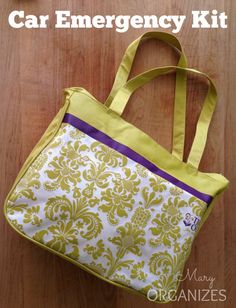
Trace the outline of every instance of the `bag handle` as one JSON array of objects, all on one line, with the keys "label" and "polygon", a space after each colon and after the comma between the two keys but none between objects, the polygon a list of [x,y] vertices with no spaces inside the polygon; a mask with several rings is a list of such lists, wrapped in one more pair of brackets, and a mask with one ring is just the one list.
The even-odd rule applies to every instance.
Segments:
[{"label": "bag handle", "polygon": [[[147,39],[158,39],[162,41],[167,43],[179,51],[180,55],[179,61],[177,65],[181,67],[187,67],[187,60],[180,42],[176,37],[168,33],[153,31],[155,32],[147,32],[131,43],[126,50],[118,69],[112,89],[105,103],[106,106],[109,107],[119,89],[127,82],[134,60],[137,50],[141,42]],[[185,130],[186,106],[186,87],[187,79],[185,71],[177,71],[176,76],[176,85],[174,111],[173,138],[174,142],[174,146],[172,149],[172,154],[182,161],[183,157],[184,150]]]},{"label": "bag handle", "polygon": [[[209,83],[209,87],[208,92],[204,101],[203,105],[198,121],[195,135],[194,139],[187,162],[196,168],[198,168],[201,159],[206,143],[209,125],[216,105],[217,94],[216,89],[213,82],[207,74],[201,72],[194,69],[188,68],[184,68],[173,66],[167,66],[149,70],[131,79],[123,86],[119,90],[113,100],[110,106],[111,110],[121,116],[130,97],[134,91],[156,77],[174,72],[183,71],[183,72],[194,73],[203,76],[207,79]],[[175,145],[173,142],[173,148]]]}]

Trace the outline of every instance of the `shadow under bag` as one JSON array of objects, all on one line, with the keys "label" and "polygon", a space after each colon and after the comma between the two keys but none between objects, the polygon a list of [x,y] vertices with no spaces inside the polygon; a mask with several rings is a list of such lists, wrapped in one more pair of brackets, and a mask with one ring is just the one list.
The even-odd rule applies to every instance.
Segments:
[{"label": "shadow under bag", "polygon": [[[176,293],[184,266],[190,252],[193,240],[212,209],[214,200],[228,185],[227,179],[220,174],[199,172],[198,167],[206,143],[208,128],[215,108],[217,93],[214,85],[208,76],[194,69],[187,68],[187,62],[179,41],[172,35],[160,32],[148,32],[133,42],[127,49],[118,70],[112,90],[105,104],[99,102],[83,88],[65,88],[63,105],[36,146],[31,153],[22,168],[6,200],[4,208],[6,219],[17,232],[34,243],[60,256],[102,279],[115,285],[137,293],[159,303],[171,301]],[[129,99],[134,91],[156,77],[176,72],[176,89],[174,115],[172,154],[167,151],[144,132],[122,119],[122,114]],[[180,52],[180,59],[177,66],[169,66],[151,69],[129,80],[129,75],[139,42],[149,38],[155,38],[166,42]],[[183,162],[185,129],[186,93],[187,72],[207,78],[209,87],[197,125],[194,139],[187,162]]]}]

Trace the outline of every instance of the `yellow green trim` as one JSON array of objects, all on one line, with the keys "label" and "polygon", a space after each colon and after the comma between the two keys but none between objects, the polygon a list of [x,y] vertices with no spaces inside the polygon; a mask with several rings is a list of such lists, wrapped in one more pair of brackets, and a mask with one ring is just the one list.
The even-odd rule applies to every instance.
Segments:
[{"label": "yellow green trim", "polygon": [[200,222],[198,226],[197,232],[195,233],[195,237],[193,238],[196,238],[198,236],[199,232],[203,225],[206,221],[213,209],[215,205],[217,200],[219,200],[219,199],[223,193],[223,191],[221,191],[211,202],[207,208],[203,216],[202,217]]},{"label": "yellow green trim", "polygon": [[[149,70],[131,79],[123,86],[119,89],[114,98],[109,108],[116,113],[121,116],[127,104],[130,97],[136,89],[144,85],[154,78],[171,73],[174,71],[179,72],[185,72],[197,74],[199,76],[204,77],[208,80],[209,84],[209,89],[204,101],[202,110],[198,121],[197,126],[195,137],[192,145],[188,159],[188,163],[198,168],[205,146],[207,138],[208,130],[215,109],[217,97],[217,94],[215,86],[213,82],[208,75],[199,71],[195,69],[189,68],[184,68],[173,66],[166,66]],[[181,88],[176,90],[178,95],[183,94]],[[185,132],[185,126],[184,129]]]},{"label": "yellow green trim", "polygon": [[[109,107],[118,91],[127,81],[129,77],[130,73],[137,50],[141,42],[148,39],[157,39],[167,43],[168,44],[179,52],[180,56],[177,66],[182,67],[187,67],[187,60],[183,49],[178,39],[174,36],[166,32],[150,31],[145,33],[141,36],[132,42],[127,48],[118,69],[112,89],[105,103],[106,106]],[[186,72],[182,71],[177,71],[176,76],[174,114],[173,132],[172,153],[174,156],[181,160],[183,159],[184,148],[185,132],[186,104],[186,94],[187,76]]]},{"label": "yellow green trim", "polygon": [[[129,77],[132,67],[136,54],[138,48],[141,42],[148,39],[156,39],[165,42],[175,49],[177,49],[180,54],[180,58],[178,62],[178,66],[183,67],[187,67],[187,60],[182,46],[179,40],[173,35],[165,32],[154,31],[150,31],[145,33],[131,43],[127,48],[122,59],[117,72],[112,88],[108,97],[106,100],[105,104],[108,108],[112,102],[114,97],[119,89],[126,83]],[[176,83],[176,87],[184,87],[184,81],[182,72],[177,72],[180,74],[180,78],[177,73]],[[180,101],[182,101],[182,96]],[[185,82],[186,84],[186,79]]]},{"label": "yellow green trim", "polygon": [[114,112],[95,99],[92,95],[82,88],[70,88],[65,91],[71,95],[70,101],[71,101],[68,112],[86,122],[92,126],[106,134],[115,140],[127,146],[147,159],[161,169],[188,185],[203,193],[210,195],[213,197],[222,191],[227,187],[229,182],[223,175],[212,173],[207,173],[201,172],[191,164],[185,163],[175,157],[155,141],[149,136],[131,124],[127,122]]}]

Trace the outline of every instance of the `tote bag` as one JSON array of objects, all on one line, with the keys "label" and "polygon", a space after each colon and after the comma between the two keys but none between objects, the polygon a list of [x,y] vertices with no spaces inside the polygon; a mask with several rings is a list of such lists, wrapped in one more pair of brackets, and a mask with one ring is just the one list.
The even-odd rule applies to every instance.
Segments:
[{"label": "tote bag", "polygon": [[[5,202],[4,210],[6,218],[12,227],[25,238],[77,265],[81,268],[112,284],[144,296],[151,300],[161,303],[171,301],[176,294],[182,273],[194,239],[213,207],[213,200],[228,186],[228,181],[220,174],[199,172],[198,167],[206,143],[208,129],[216,103],[216,88],[208,76],[194,69],[186,68],[187,64],[181,45],[175,37],[165,33],[149,32],[133,42],[126,51],[119,68],[112,90],[105,104],[99,102],[83,88],[65,88],[63,105],[58,113],[24,164]],[[127,103],[133,92],[154,78],[176,71],[176,90],[174,116],[172,154],[167,151],[149,136],[123,119],[122,114]],[[143,39],[155,38],[165,41],[179,51],[180,55],[179,65],[157,68],[147,71],[127,81],[138,45]],[[187,72],[207,79],[209,87],[197,125],[194,139],[187,162],[183,162],[184,139],[185,134],[186,80]]]}]

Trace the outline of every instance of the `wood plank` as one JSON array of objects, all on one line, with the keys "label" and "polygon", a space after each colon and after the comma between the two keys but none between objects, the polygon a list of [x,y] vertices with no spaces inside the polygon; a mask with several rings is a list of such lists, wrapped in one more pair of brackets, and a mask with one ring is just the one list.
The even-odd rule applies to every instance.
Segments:
[{"label": "wood plank", "polygon": [[[210,129],[208,143],[200,168],[205,171],[224,173],[231,182],[230,189],[218,200],[213,211],[193,245],[193,249],[186,267],[192,271],[197,268],[198,274],[215,277],[214,289],[226,289],[228,299],[224,302],[207,302],[208,307],[232,307],[236,301],[236,226],[235,222],[236,176],[235,164],[236,142],[236,111],[235,107],[236,63],[235,53],[236,47],[236,31],[235,27],[236,9],[235,1],[182,1],[125,0],[109,1],[96,0],[80,1],[6,1],[0,0],[0,74],[1,111],[0,116],[0,200],[2,204],[22,164],[60,107],[63,87],[78,86],[84,87],[103,103],[112,85],[116,70],[126,47],[131,41],[144,32],[143,29],[130,29],[127,33],[119,34],[113,29],[53,29],[53,19],[48,29],[13,29],[8,26],[7,17],[12,10],[22,9],[28,14],[48,14],[52,17],[55,10],[71,10],[73,14],[104,15],[112,14],[141,15],[185,14],[190,17],[193,9],[226,11],[229,16],[229,26],[228,30],[218,29],[191,29],[191,20],[189,17],[178,35],[188,56],[190,66],[195,67],[206,72],[214,79],[219,91],[218,106]],[[43,250],[22,238],[13,231],[1,214],[0,222],[0,307],[14,308],[45,307],[55,308],[74,307],[115,307],[124,308],[155,307],[152,303],[101,281],[67,262]],[[171,145],[171,138],[174,91],[174,77],[167,76],[153,81],[138,91],[133,95],[123,117],[149,134],[170,151]],[[178,55],[163,43],[151,41],[144,44],[139,51],[132,72],[132,76],[154,66],[177,64]],[[194,129],[206,90],[201,81],[190,77],[188,97],[188,115],[186,149],[185,158],[190,148],[194,133]],[[192,281],[184,281],[180,287],[186,291],[207,287],[207,283]],[[205,302],[190,303],[183,301],[168,304],[164,307],[188,307],[193,304],[200,308],[206,306]]]}]

